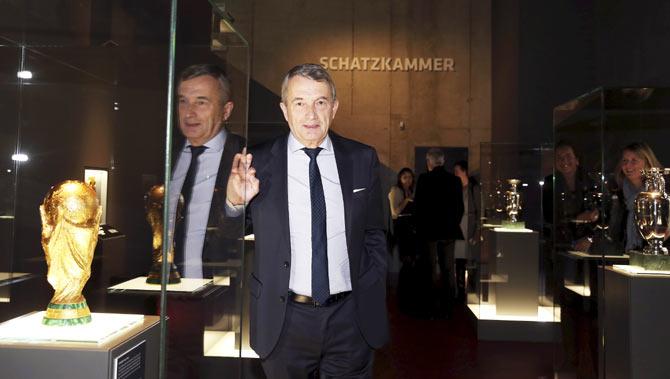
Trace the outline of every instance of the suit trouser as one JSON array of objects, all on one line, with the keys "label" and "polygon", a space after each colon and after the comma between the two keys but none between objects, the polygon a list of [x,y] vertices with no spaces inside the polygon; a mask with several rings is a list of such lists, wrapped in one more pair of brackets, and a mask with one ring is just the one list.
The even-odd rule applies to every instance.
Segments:
[{"label": "suit trouser", "polygon": [[452,305],[455,292],[455,275],[454,252],[454,240],[438,240],[434,241],[428,241],[428,249],[431,271],[435,306],[438,312],[449,311]]},{"label": "suit trouser", "polygon": [[326,307],[317,307],[288,301],[284,324],[278,344],[267,358],[262,361],[263,369],[269,379],[301,378],[316,378],[317,373],[319,378],[372,378],[373,351],[362,336],[355,319],[355,301],[352,295],[337,303]]}]

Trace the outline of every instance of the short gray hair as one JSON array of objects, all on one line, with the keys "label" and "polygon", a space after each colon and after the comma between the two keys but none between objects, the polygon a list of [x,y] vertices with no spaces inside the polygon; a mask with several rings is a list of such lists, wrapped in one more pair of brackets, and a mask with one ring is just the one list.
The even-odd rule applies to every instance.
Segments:
[{"label": "short gray hair", "polygon": [[322,65],[309,63],[298,65],[289,70],[283,80],[281,88],[281,99],[285,104],[288,81],[295,76],[301,76],[320,82],[326,82],[329,86],[331,90],[332,101],[336,100],[336,90],[334,82],[326,69]]},{"label": "short gray hair", "polygon": [[444,165],[445,159],[445,155],[442,149],[434,147],[428,150],[426,154],[426,159],[430,161],[437,166]]},{"label": "short gray hair", "polygon": [[184,81],[203,76],[210,76],[217,80],[219,84],[219,91],[221,106],[227,102],[232,100],[232,93],[231,82],[223,69],[216,65],[212,64],[196,64],[185,68],[179,75],[177,87]]}]

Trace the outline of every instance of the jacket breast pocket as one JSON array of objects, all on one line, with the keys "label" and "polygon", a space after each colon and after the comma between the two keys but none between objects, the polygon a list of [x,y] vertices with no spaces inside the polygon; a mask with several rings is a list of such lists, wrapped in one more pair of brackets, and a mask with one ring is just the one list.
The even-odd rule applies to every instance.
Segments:
[{"label": "jacket breast pocket", "polygon": [[261,295],[263,285],[262,284],[255,276],[252,272],[250,276],[249,285],[250,293],[254,298],[259,299]]}]

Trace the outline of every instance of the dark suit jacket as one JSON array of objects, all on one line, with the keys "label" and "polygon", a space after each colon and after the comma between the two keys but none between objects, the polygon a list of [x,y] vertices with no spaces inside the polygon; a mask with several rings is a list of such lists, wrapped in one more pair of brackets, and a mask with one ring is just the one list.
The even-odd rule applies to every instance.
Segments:
[{"label": "dark suit jacket", "polygon": [[428,172],[420,175],[418,179],[415,194],[415,215],[417,226],[417,231],[420,237],[429,241],[463,239],[464,237],[460,228],[460,222],[464,212],[462,193],[462,184],[459,178],[445,170],[443,166],[439,166]]},{"label": "dark suit jacket", "polygon": [[[388,327],[385,303],[386,249],[381,191],[378,174],[378,159],[374,148],[330,133],[342,189],[345,213],[346,237],[352,285],[352,295],[356,305],[356,314],[352,315],[369,345],[374,348],[382,346],[388,338]],[[288,134],[253,149],[253,165],[260,183],[260,192],[251,201],[247,211],[250,215],[255,236],[255,259],[250,281],[251,302],[250,306],[251,330],[251,347],[263,358],[267,357],[278,342],[284,321],[288,291],[291,259],[287,179],[287,148]],[[364,189],[354,193],[353,189]]]},{"label": "dark suit jacket", "polygon": [[[245,144],[245,139],[228,131],[219,167],[217,174],[207,225],[202,254],[203,268],[203,277],[210,278],[217,272],[217,262],[221,262],[231,258],[239,258],[242,250],[242,240],[244,225],[244,220],[240,217],[233,218],[225,216],[225,209],[226,189],[234,155],[241,152]],[[176,240],[180,234],[175,231],[175,250],[181,247],[181,241]],[[178,218],[175,228],[183,228],[183,218]],[[174,163],[180,154],[175,153]],[[181,142],[176,145],[182,147],[185,143]],[[174,262],[179,264],[182,262]]]}]

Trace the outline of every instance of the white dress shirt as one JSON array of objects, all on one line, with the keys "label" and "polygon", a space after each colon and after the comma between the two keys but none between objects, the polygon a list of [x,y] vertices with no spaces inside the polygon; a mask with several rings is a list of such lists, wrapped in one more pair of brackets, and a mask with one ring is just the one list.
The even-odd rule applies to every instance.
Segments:
[{"label": "white dress shirt", "polygon": [[[223,128],[217,135],[203,145],[208,148],[198,157],[198,170],[195,176],[191,199],[186,219],[183,277],[188,278],[202,278],[202,252],[216,179],[226,139],[226,133]],[[176,207],[191,160],[190,144],[187,140],[185,146],[181,149],[179,158],[173,171],[173,175],[170,184],[170,215],[169,224],[171,233],[174,233]]]},{"label": "white dress shirt", "polygon": [[[309,165],[310,159],[305,152],[301,149],[305,147],[290,133],[288,140],[287,154],[289,222],[290,231],[291,259],[289,289],[298,294],[311,296],[312,249],[311,238],[311,206],[309,176]],[[320,171],[323,187],[326,206],[327,250],[330,294],[334,294],[351,290],[350,271],[346,240],[344,205],[336,161],[331,139],[327,136],[320,146],[323,150],[317,155],[317,162]]]}]

